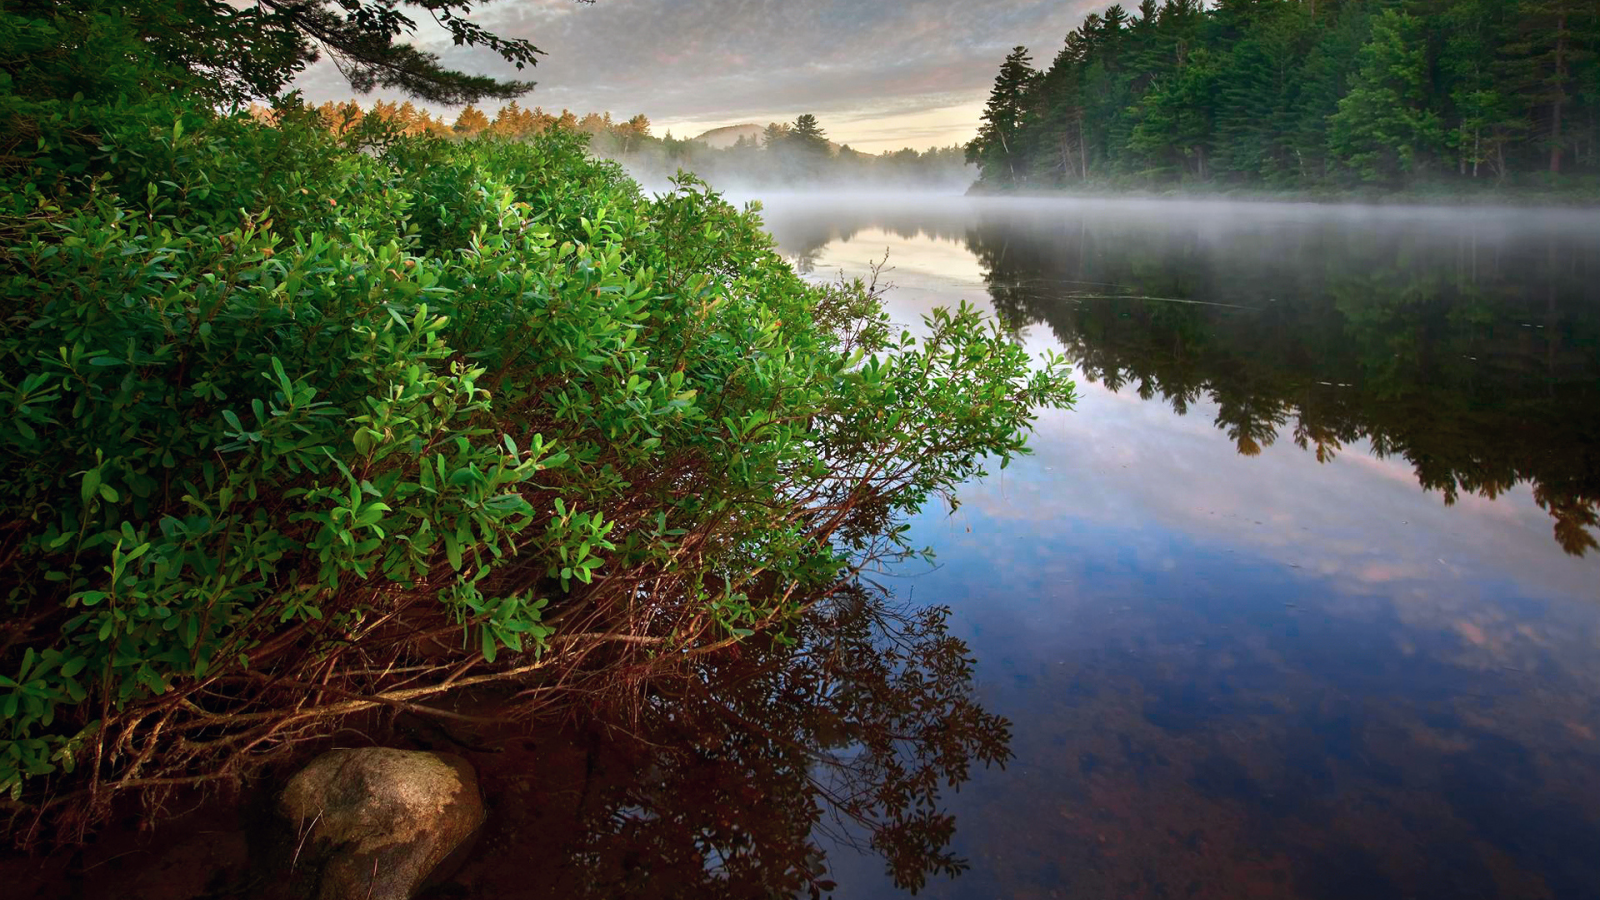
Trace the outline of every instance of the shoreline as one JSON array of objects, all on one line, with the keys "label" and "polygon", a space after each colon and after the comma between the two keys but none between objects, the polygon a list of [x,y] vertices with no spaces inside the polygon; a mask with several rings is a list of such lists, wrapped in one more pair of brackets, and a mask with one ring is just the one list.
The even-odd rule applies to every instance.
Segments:
[{"label": "shoreline", "polygon": [[1159,190],[1146,188],[1089,190],[1041,189],[1012,190],[987,188],[975,183],[962,196],[972,198],[1064,199],[1089,200],[1213,201],[1316,205],[1321,206],[1434,207],[1488,209],[1502,208],[1523,209],[1568,209],[1600,211],[1600,186],[1590,193],[1532,191],[1523,189],[1501,190],[1492,189],[1481,192],[1437,192],[1408,189],[1385,191],[1268,191],[1253,189],[1224,189],[1206,190],[1184,189]]}]

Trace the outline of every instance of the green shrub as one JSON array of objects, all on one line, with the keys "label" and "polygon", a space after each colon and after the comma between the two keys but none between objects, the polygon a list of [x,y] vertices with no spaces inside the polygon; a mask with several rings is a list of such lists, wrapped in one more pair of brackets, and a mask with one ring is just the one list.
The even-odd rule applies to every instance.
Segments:
[{"label": "green shrub", "polygon": [[335,139],[306,110],[285,106],[275,127],[161,99],[139,104],[32,106],[14,100],[6,114],[37,137],[4,172],[0,355],[0,591],[9,609],[0,651],[0,792],[37,801],[41,776],[93,761],[96,787],[144,787],[232,772],[363,708],[408,707],[455,688],[510,678],[605,684],[792,620],[806,596],[835,582],[869,543],[901,537],[900,516],[1020,452],[1036,406],[1071,403],[1071,386],[1052,363],[1041,370],[971,309],[935,313],[922,339],[889,333],[867,285],[809,286],[779,258],[753,211],[738,212],[692,179],[667,196],[647,198],[613,165],[586,159],[581,138],[557,132],[535,143],[456,142],[365,133]]}]

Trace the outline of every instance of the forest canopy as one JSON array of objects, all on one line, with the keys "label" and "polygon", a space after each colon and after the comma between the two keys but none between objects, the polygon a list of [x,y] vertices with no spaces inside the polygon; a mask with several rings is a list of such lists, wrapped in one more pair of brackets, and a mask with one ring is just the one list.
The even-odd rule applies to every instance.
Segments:
[{"label": "forest canopy", "polygon": [[1095,185],[1206,184],[1288,188],[1526,179],[1600,174],[1600,7],[1588,0],[1216,0],[1143,0],[1132,11],[1119,4],[1087,17],[1041,70],[1022,45],[1007,56],[993,86],[979,135],[967,146],[968,159],[982,168],[982,184],[996,189]]}]

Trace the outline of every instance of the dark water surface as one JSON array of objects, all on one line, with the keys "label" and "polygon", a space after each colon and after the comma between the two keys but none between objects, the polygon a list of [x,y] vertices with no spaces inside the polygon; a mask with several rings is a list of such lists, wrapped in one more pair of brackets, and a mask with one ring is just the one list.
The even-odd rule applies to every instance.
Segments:
[{"label": "dark water surface", "polygon": [[[938,551],[938,567],[903,567],[880,579],[902,600],[952,607],[951,631],[971,646],[980,703],[1014,723],[1009,766],[983,769],[941,802],[956,819],[952,848],[972,865],[959,879],[933,878],[925,893],[936,897],[1205,898],[1600,898],[1600,213],[1463,210],[1368,210],[1280,205],[769,199],[765,218],[784,250],[822,278],[889,254],[892,314],[910,324],[928,307],[967,299],[994,310],[1031,350],[1058,350],[1073,363],[1082,398],[1076,410],[1042,417],[1032,458],[964,491],[959,512],[931,511],[914,523],[917,536]],[[828,855],[841,897],[891,895],[882,859],[837,849]]]}]

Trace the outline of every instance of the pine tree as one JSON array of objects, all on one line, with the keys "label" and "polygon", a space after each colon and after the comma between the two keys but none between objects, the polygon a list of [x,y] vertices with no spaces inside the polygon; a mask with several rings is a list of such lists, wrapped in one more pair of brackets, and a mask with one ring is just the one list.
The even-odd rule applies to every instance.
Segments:
[{"label": "pine tree", "polygon": [[1159,16],[1159,7],[1156,0],[1141,0],[1138,10],[1138,17],[1130,21],[1127,45],[1127,51],[1135,89],[1141,91],[1148,87],[1152,81],[1166,70],[1166,59],[1160,39]]},{"label": "pine tree", "polygon": [[1003,63],[982,117],[983,123],[976,138],[968,145],[967,158],[982,167],[986,173],[1003,171],[1006,182],[1014,183],[1019,180],[1019,147],[1014,146],[1022,123],[1029,92],[1040,76],[1031,66],[1031,58],[1026,47],[1016,46]]},{"label": "pine tree", "polygon": [[1354,75],[1359,55],[1370,34],[1370,18],[1364,6],[1348,3],[1330,12],[1325,0],[1318,20],[1321,24],[1321,35],[1311,47],[1296,76],[1298,87],[1295,101],[1288,117],[1289,145],[1300,180],[1313,182],[1325,179],[1329,174],[1332,163],[1329,151],[1329,124]]},{"label": "pine tree", "polygon": [[1389,8],[1373,22],[1371,37],[1359,54],[1360,68],[1348,94],[1339,101],[1338,111],[1330,120],[1329,149],[1363,181],[1391,181],[1418,170],[1443,140],[1437,114],[1425,106],[1427,85],[1428,62],[1419,19]]},{"label": "pine tree", "polygon": [[426,113],[418,109],[411,101],[406,100],[396,109],[393,120],[406,134],[419,134],[424,131],[428,122],[428,117]]},{"label": "pine tree", "polygon": [[648,139],[651,124],[647,116],[643,114],[638,114],[616,128],[617,132],[622,140],[622,152],[625,156],[636,146]]},{"label": "pine tree", "polygon": [[1084,18],[1043,73],[1034,71],[1023,46],[1008,54],[991,91],[978,134],[964,150],[989,185],[1052,184],[1099,179],[1219,178],[1284,187],[1313,185],[1338,177],[1393,183],[1431,169],[1430,177],[1467,179],[1528,169],[1600,171],[1600,4],[1593,0],[1140,0],[1132,17],[1118,4]]},{"label": "pine tree", "polygon": [[1108,7],[1100,17],[1100,27],[1095,42],[1101,60],[1109,71],[1117,71],[1121,68],[1123,44],[1126,37],[1130,18],[1125,9],[1119,3]]},{"label": "pine tree", "polygon": [[336,134],[344,134],[360,123],[366,114],[357,103],[348,101],[337,103],[329,101],[318,107],[318,113],[323,125]]},{"label": "pine tree", "polygon": [[1458,174],[1478,178],[1485,163],[1493,167],[1498,174],[1504,175],[1503,147],[1523,128],[1494,70],[1495,49],[1505,26],[1505,4],[1499,0],[1433,0],[1425,8],[1438,31],[1440,92],[1449,98],[1447,142],[1456,152]]},{"label": "pine tree", "polygon": [[771,123],[763,130],[762,145],[767,150],[776,150],[782,147],[791,131],[791,127],[786,123]]},{"label": "pine tree", "polygon": [[1217,69],[1206,50],[1199,50],[1192,55],[1183,69],[1157,83],[1138,107],[1139,120],[1130,137],[1129,149],[1144,155],[1156,169],[1169,171],[1176,167],[1183,174],[1193,173],[1201,181],[1208,177],[1208,158],[1212,150],[1214,102],[1216,95]]},{"label": "pine tree", "polygon": [[1080,72],[1085,47],[1080,34],[1075,31],[1068,35],[1066,44],[1053,65],[1043,77],[1039,88],[1042,109],[1033,127],[1038,133],[1034,149],[1037,156],[1035,165],[1039,171],[1053,175],[1057,182],[1088,178],[1083,129],[1083,107],[1081,103]]},{"label": "pine tree", "polygon": [[468,104],[458,116],[453,128],[455,132],[469,136],[480,134],[491,126],[487,117],[476,106]]},{"label": "pine tree", "polygon": [[398,104],[382,100],[376,100],[367,113],[367,117],[391,124],[397,123],[399,111]]},{"label": "pine tree", "polygon": [[1262,177],[1275,182],[1296,175],[1298,167],[1290,145],[1294,108],[1299,92],[1300,61],[1305,58],[1312,24],[1308,8],[1275,3],[1237,9],[1237,28],[1243,32],[1221,70],[1218,81],[1217,153],[1219,165],[1248,178]]},{"label": "pine tree", "polygon": [[792,148],[801,152],[817,154],[827,154],[829,150],[829,143],[815,116],[808,113],[798,117],[788,135],[787,145]]},{"label": "pine tree", "polygon": [[498,111],[491,125],[491,130],[497,135],[514,138],[524,137],[534,133],[531,115],[514,100]]},{"label": "pine tree", "polygon": [[1504,56],[1500,69],[1506,85],[1521,104],[1529,122],[1537,124],[1548,153],[1548,168],[1553,173],[1561,173],[1565,142],[1564,126],[1574,86],[1574,70],[1593,56],[1593,49],[1583,39],[1597,14],[1592,0],[1516,0],[1513,16],[1520,33],[1501,49]]}]

